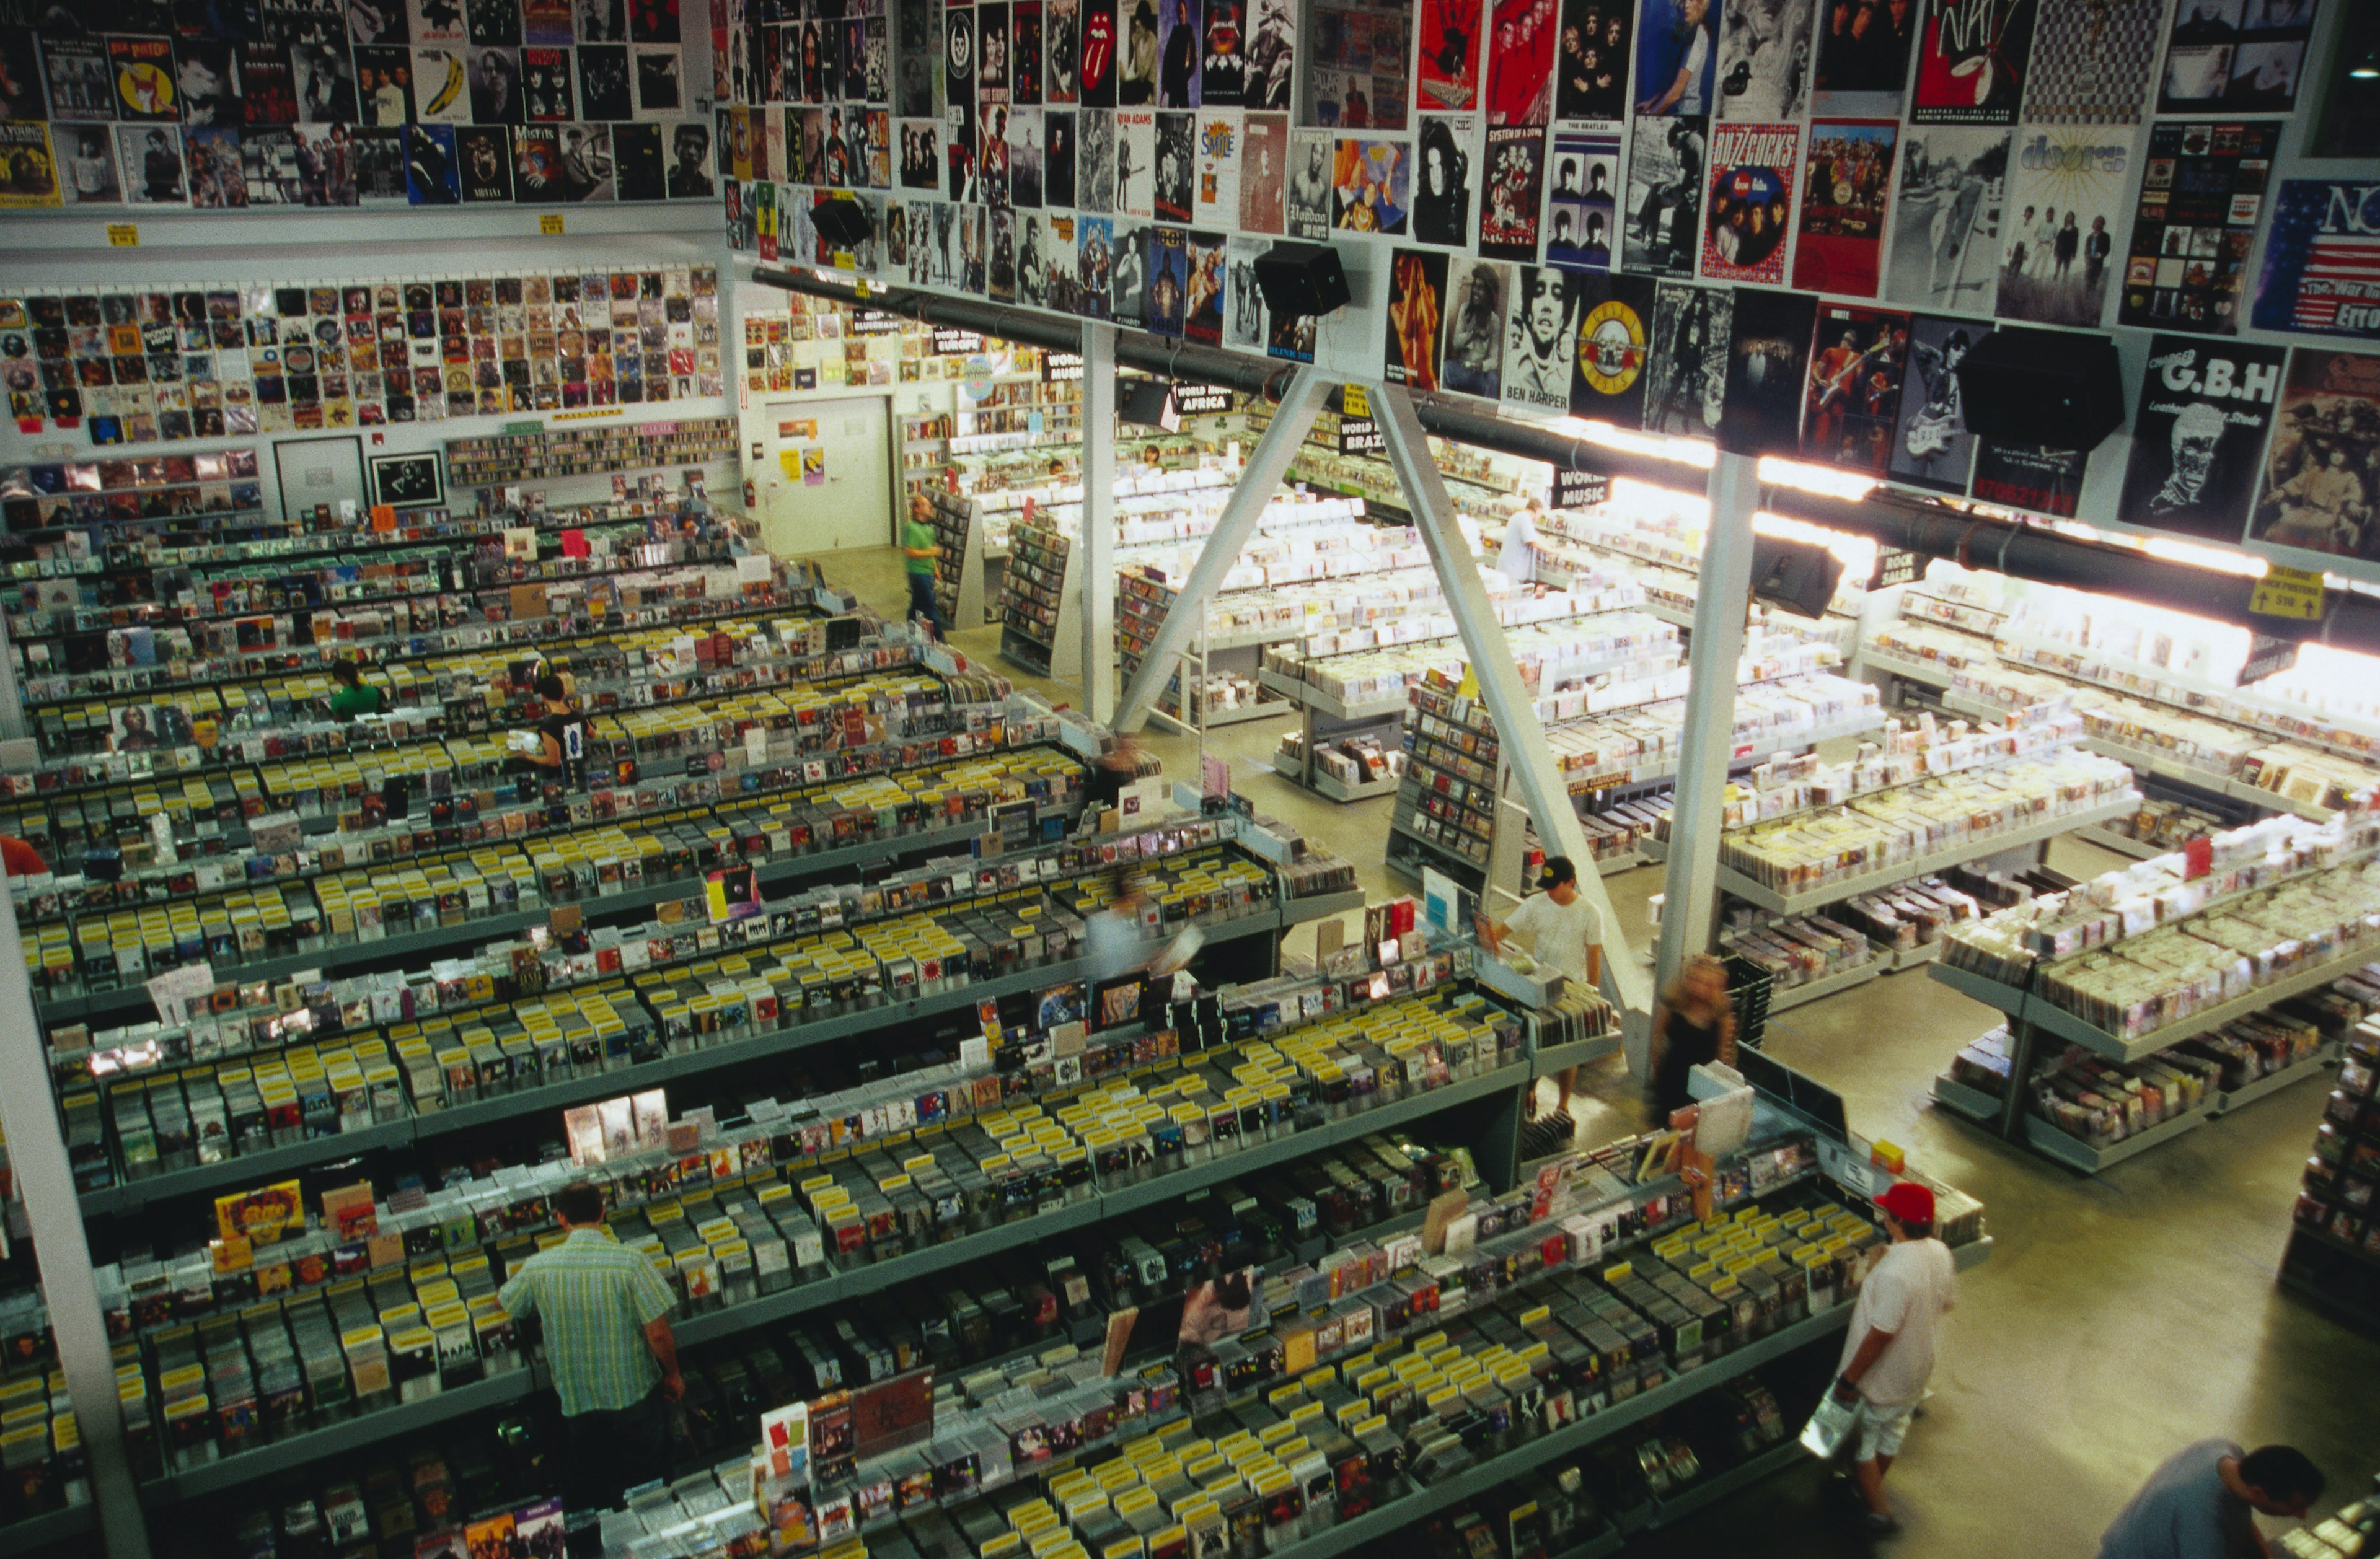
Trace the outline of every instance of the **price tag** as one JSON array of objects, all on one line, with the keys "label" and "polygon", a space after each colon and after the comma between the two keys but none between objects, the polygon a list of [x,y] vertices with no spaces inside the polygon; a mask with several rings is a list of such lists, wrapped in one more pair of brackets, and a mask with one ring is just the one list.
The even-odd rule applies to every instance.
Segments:
[{"label": "price tag", "polygon": [[1342,415],[1360,417],[1370,417],[1367,393],[1364,386],[1354,383],[1346,383],[1342,391]]},{"label": "price tag", "polygon": [[2322,574],[2272,565],[2254,587],[2250,604],[2251,613],[2304,621],[2320,621],[2325,612],[2325,585]]},{"label": "price tag", "polygon": [[106,229],[110,247],[138,247],[140,242],[139,230],[137,224],[108,224]]},{"label": "price tag", "polygon": [[563,236],[565,232],[565,216],[560,213],[542,213],[540,218],[540,233],[544,236]]}]

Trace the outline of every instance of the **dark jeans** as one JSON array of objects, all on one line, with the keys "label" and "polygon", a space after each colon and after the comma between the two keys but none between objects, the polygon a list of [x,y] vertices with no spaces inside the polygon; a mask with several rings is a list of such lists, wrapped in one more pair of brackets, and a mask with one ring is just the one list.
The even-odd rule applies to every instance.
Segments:
[{"label": "dark jeans", "polygon": [[658,1385],[642,1401],[623,1409],[593,1411],[565,1419],[567,1463],[563,1468],[565,1505],[569,1512],[621,1508],[623,1490],[670,1474],[671,1405]]},{"label": "dark jeans", "polygon": [[941,620],[934,596],[932,576],[912,574],[907,576],[910,595],[909,612],[910,617],[923,616],[938,639],[948,639],[948,626]]}]

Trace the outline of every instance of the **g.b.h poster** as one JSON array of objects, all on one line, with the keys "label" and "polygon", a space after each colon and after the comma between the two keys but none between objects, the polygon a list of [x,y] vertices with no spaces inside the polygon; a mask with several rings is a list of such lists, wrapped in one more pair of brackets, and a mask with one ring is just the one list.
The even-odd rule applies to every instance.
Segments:
[{"label": "g.b.h poster", "polygon": [[2131,525],[2236,544],[2245,528],[2281,384],[2286,348],[2163,333],[2153,337],[2147,369],[2138,393],[2131,447],[2119,509],[2119,518]]}]

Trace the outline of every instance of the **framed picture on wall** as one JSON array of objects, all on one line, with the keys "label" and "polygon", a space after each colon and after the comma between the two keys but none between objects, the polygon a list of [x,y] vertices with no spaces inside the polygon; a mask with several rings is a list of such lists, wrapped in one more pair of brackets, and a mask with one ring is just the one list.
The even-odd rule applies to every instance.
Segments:
[{"label": "framed picture on wall", "polygon": [[440,457],[435,451],[414,453],[376,454],[368,459],[372,504],[387,504],[399,510],[442,505],[445,497]]}]

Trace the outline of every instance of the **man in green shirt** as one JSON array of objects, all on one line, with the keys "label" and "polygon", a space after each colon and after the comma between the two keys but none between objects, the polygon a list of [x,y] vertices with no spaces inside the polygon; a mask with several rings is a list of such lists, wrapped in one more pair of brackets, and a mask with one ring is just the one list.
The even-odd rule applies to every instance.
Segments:
[{"label": "man in green shirt", "polygon": [[923,494],[912,494],[908,519],[903,528],[903,544],[910,594],[909,615],[913,618],[923,615],[937,640],[947,637],[946,626],[940,618],[934,597],[934,563],[940,550],[931,521],[931,506]]},{"label": "man in green shirt", "polygon": [[333,678],[340,685],[330,696],[329,705],[332,714],[342,720],[382,712],[385,697],[380,690],[361,682],[359,668],[356,662],[342,660],[334,663],[331,669]]},{"label": "man in green shirt", "polygon": [[670,1419],[665,1403],[684,1396],[671,1325],[672,1293],[645,1255],[621,1246],[603,1227],[601,1192],[582,1180],[555,1192],[551,1203],[564,1239],[525,1260],[500,1291],[500,1303],[515,1318],[542,1317],[546,1358],[568,1434],[570,1463],[565,1475],[565,1509],[577,1514],[619,1505],[623,1489],[669,1472]]}]

